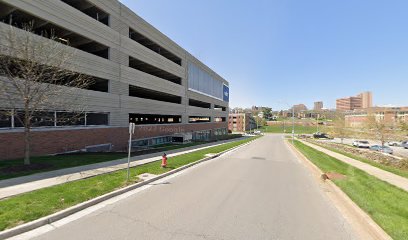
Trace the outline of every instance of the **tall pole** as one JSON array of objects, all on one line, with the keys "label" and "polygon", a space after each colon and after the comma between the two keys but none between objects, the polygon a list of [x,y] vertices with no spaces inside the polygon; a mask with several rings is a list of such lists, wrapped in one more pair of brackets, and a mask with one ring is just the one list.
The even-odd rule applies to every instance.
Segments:
[{"label": "tall pole", "polygon": [[294,144],[294,137],[295,133],[294,122],[294,107],[292,107],[292,144]]},{"label": "tall pole", "polygon": [[130,160],[131,152],[132,138],[132,134],[134,134],[135,128],[135,124],[133,123],[129,123],[129,136],[128,153],[128,158],[127,175],[127,181],[129,181],[130,173]]}]

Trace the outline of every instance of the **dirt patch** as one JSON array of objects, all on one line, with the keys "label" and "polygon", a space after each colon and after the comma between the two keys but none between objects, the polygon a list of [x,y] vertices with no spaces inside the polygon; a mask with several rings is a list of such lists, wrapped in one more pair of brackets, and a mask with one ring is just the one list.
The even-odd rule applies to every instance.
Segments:
[{"label": "dirt patch", "polygon": [[40,163],[33,163],[29,165],[21,165],[5,167],[0,169],[0,172],[3,173],[7,174],[16,173],[27,172],[32,171],[49,169],[53,167],[53,165],[52,164]]},{"label": "dirt patch", "polygon": [[326,179],[335,180],[341,180],[346,178],[346,176],[342,174],[333,172],[329,172],[322,175],[325,175],[321,177],[326,180]]}]

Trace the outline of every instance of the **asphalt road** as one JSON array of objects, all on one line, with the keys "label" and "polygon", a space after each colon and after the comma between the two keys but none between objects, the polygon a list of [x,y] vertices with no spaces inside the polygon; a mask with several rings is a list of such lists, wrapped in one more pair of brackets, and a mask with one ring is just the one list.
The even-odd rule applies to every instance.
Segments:
[{"label": "asphalt road", "polygon": [[285,144],[281,135],[263,137],[254,143],[222,157],[199,165],[163,182],[155,184],[148,188],[115,203],[111,204],[41,235],[37,239],[167,239],[204,239],[208,240],[223,239],[241,239],[245,240],[268,239],[332,239],[355,239],[355,235],[348,224],[338,211],[326,197],[319,184]]}]

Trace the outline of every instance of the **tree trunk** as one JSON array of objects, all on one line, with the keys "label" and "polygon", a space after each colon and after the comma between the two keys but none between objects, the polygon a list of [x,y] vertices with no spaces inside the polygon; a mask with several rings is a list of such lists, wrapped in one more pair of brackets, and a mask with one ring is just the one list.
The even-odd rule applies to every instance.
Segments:
[{"label": "tree trunk", "polygon": [[30,129],[29,127],[25,127],[24,138],[25,145],[24,154],[24,164],[26,165],[30,165]]},{"label": "tree trunk", "polygon": [[30,114],[28,106],[28,102],[26,100],[25,107],[24,126],[25,129],[24,134],[25,149],[24,150],[24,164],[26,165],[30,165],[30,143],[31,141],[30,136],[31,125],[30,118]]}]

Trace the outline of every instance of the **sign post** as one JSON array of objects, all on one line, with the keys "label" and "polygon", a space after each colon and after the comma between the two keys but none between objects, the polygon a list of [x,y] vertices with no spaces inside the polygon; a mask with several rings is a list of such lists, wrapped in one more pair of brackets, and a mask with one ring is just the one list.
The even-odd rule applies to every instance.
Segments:
[{"label": "sign post", "polygon": [[128,158],[127,175],[127,181],[129,181],[130,173],[130,158],[131,154],[132,140],[132,134],[134,134],[135,128],[135,123],[129,123],[129,136],[128,153]]}]

